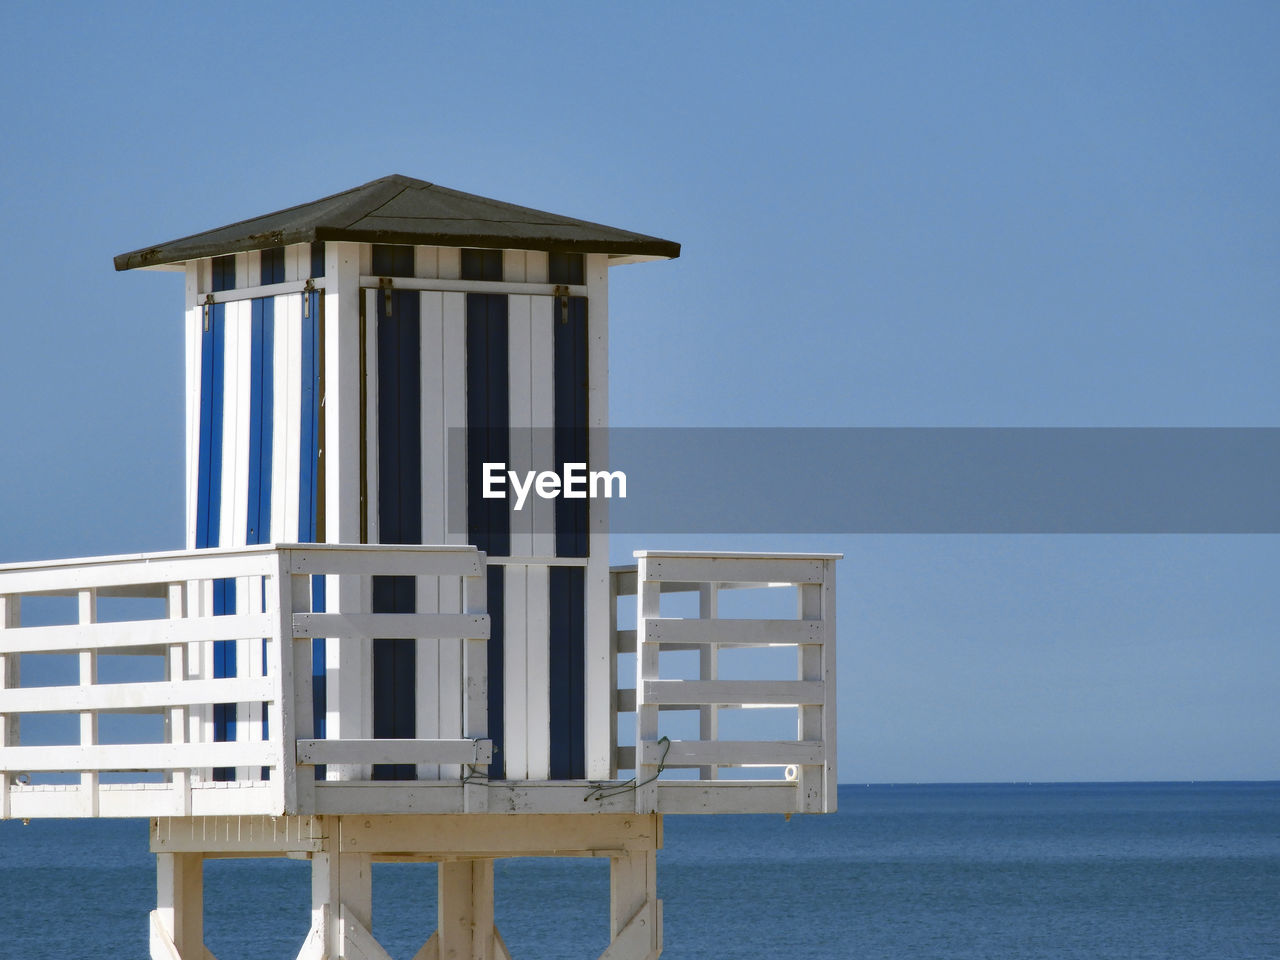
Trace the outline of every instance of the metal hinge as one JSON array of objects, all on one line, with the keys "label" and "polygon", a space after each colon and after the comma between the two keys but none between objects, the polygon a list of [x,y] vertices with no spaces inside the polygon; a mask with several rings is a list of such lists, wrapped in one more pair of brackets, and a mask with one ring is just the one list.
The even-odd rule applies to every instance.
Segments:
[{"label": "metal hinge", "polygon": [[210,329],[210,322],[211,308],[215,302],[212,293],[208,293],[202,304],[202,331],[207,333]]},{"label": "metal hinge", "polygon": [[555,285],[553,294],[558,300],[560,311],[560,322],[567,325],[568,319],[569,289],[568,285]]},{"label": "metal hinge", "polygon": [[382,292],[384,297],[384,313],[387,318],[392,316],[392,294],[393,286],[391,277],[381,277],[379,280],[379,288]]},{"label": "metal hinge", "polygon": [[310,315],[310,310],[311,294],[315,292],[316,288],[312,279],[308,278],[304,284],[303,293],[303,319],[309,319]]}]

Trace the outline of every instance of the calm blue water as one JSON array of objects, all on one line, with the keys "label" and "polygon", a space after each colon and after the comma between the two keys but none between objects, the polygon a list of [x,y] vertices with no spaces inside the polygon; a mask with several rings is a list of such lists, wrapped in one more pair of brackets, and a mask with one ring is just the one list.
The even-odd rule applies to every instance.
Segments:
[{"label": "calm blue water", "polygon": [[[1227,784],[975,785],[841,787],[839,815],[817,817],[668,817],[659,868],[667,958],[919,958],[1241,960],[1280,959],[1280,783]],[[144,960],[148,912],[155,904],[145,822],[0,822],[0,955],[35,960],[103,955]],[[522,860],[498,864],[498,924],[516,960],[594,959],[607,943],[608,862]],[[307,930],[308,866],[302,862],[278,861],[213,861],[206,866],[207,944],[221,960],[292,960]],[[430,865],[375,866],[375,931],[396,960],[409,959],[433,927],[435,873]]]}]

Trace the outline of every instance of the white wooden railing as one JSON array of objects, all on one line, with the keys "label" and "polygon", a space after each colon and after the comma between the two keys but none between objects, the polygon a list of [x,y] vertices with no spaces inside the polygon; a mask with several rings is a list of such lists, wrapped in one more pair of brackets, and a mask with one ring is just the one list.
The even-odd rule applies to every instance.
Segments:
[{"label": "white wooden railing", "polygon": [[[640,812],[793,809],[797,812],[829,812],[836,808],[835,625],[835,555],[636,551],[637,565],[614,568],[614,654],[635,653],[635,687],[617,689],[617,713],[635,712],[635,746],[617,749],[617,767],[635,771],[636,810]],[[787,709],[796,715],[795,739],[724,741],[719,734],[721,710],[753,707]],[[796,596],[796,616],[783,619],[720,619],[719,592],[744,588],[792,588]],[[796,655],[794,679],[719,679],[719,653],[728,649],[760,650],[792,647]],[[699,663],[697,679],[673,679],[660,672],[662,652],[697,651]],[[661,714],[670,711],[698,711],[698,736],[680,739],[662,735]],[[697,618],[662,616],[662,594],[696,593],[699,608]],[[636,630],[617,629],[617,597],[636,596]],[[782,776],[773,780],[719,779],[734,768],[772,768]],[[742,788],[755,788],[758,798],[789,789],[795,796],[781,802],[744,803]],[[701,790],[698,801],[680,803],[668,797],[672,790]],[[671,779],[666,771],[696,770],[697,780]],[[731,790],[707,790],[712,781]]]},{"label": "white wooden railing", "polygon": [[[316,810],[315,764],[330,764],[329,780],[366,780],[372,763],[444,765],[455,772],[491,759],[487,733],[485,557],[470,547],[364,546],[305,544],[190,551],[0,566],[0,817],[165,816],[308,813]],[[349,663],[368,663],[365,644],[373,638],[461,639],[459,739],[372,740],[342,731],[337,739],[317,739],[313,733],[311,642],[317,636],[346,651]],[[448,613],[370,614],[370,586],[374,575],[428,578]],[[162,714],[164,738],[145,742],[103,743],[98,733],[104,717],[114,714]],[[77,682],[50,686],[23,686],[20,666],[25,655],[72,655],[78,664]],[[164,679],[101,684],[97,675],[102,656],[148,655],[162,659]],[[57,714],[79,717],[76,742],[50,745],[22,736],[23,720]],[[75,597],[76,622],[60,625],[24,625],[25,597]],[[98,601],[118,597],[163,600],[162,618],[101,622]],[[264,653],[237,658],[248,667],[233,678],[213,679],[213,642],[236,640]],[[212,742],[214,704],[236,704],[237,740]],[[235,580],[236,609],[214,616],[214,583]],[[327,577],[330,613],[311,611],[312,577]],[[234,769],[231,783],[213,779],[214,769]],[[452,588],[460,595],[446,606],[444,594]]]}]

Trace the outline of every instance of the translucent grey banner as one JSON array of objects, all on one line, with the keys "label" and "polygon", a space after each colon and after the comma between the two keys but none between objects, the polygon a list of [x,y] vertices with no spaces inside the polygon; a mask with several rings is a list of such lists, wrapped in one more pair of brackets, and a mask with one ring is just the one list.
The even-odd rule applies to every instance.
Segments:
[{"label": "translucent grey banner", "polygon": [[[608,505],[611,531],[638,533],[1280,533],[1280,428],[616,428],[590,432],[591,470],[603,469],[598,452],[608,449],[608,470],[625,473],[625,498],[619,498],[615,477]],[[530,487],[527,471],[564,473],[557,459],[554,429],[503,430],[509,444],[471,449],[508,449],[517,476],[491,482],[490,493],[503,488],[517,528],[553,533],[557,510],[533,505],[538,498],[536,478]],[[449,530],[468,531],[465,485],[450,482]],[[450,463],[465,462],[466,431],[450,430]],[[560,450],[582,449],[582,434],[560,435]],[[516,513],[517,481],[527,489],[524,507]],[[474,491],[482,475],[474,464],[469,484]],[[556,485],[549,477],[542,485],[545,493]]]}]

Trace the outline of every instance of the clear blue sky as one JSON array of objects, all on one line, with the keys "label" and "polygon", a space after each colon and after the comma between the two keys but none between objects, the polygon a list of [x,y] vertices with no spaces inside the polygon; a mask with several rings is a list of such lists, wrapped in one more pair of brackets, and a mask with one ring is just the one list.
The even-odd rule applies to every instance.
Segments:
[{"label": "clear blue sky", "polygon": [[[0,35],[0,274],[5,292],[0,323],[0,561],[178,547],[182,543],[181,282],[174,275],[113,272],[111,255],[338,191],[391,172],[681,241],[677,262],[624,267],[612,272],[612,422],[624,425],[982,426],[1280,426],[1280,177],[1280,7],[1267,3],[487,4],[59,4],[7,3]],[[720,537],[697,546],[840,550],[841,778],[846,781],[1280,778],[1280,561],[1275,536]],[[618,537],[614,553],[696,542]]]}]

